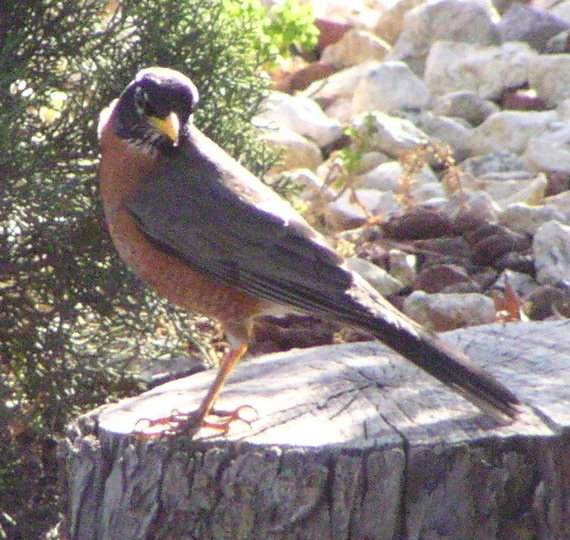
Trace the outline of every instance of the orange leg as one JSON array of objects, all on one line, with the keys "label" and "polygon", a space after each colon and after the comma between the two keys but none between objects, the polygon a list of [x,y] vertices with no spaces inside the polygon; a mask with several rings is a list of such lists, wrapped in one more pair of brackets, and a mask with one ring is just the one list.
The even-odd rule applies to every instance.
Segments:
[{"label": "orange leg", "polygon": [[[211,428],[227,432],[232,421],[239,420],[249,422],[241,416],[241,411],[250,406],[243,406],[231,411],[214,411],[213,406],[222,389],[224,384],[234,367],[247,350],[247,341],[230,350],[223,360],[215,379],[197,410],[189,413],[174,412],[170,416],[157,419],[143,419],[144,427],[135,430],[136,434],[145,437],[150,437],[187,430],[192,434],[201,427]],[[212,422],[206,421],[206,417],[211,414],[221,418],[220,422]],[[164,430],[154,431],[150,429],[157,426],[165,426]]]}]

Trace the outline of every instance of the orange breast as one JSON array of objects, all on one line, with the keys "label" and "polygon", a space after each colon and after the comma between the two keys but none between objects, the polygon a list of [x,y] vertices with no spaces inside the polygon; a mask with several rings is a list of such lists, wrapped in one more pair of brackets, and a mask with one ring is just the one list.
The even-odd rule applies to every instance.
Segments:
[{"label": "orange breast", "polygon": [[224,322],[232,320],[247,320],[262,310],[262,302],[255,298],[220,284],[211,279],[195,272],[177,257],[161,250],[155,245],[148,241],[126,209],[125,202],[139,187],[139,179],[152,173],[155,166],[153,160],[146,155],[138,151],[116,136],[108,125],[103,127],[100,134],[102,155],[100,170],[100,188],[106,218],[113,241],[121,257],[134,272],[149,286],[169,301],[186,309],[204,314]]}]

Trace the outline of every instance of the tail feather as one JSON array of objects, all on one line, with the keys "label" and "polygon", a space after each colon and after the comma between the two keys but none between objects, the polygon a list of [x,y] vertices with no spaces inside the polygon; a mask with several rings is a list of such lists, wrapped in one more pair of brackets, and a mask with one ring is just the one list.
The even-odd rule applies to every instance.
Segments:
[{"label": "tail feather", "polygon": [[357,304],[354,310],[348,309],[343,315],[346,322],[370,332],[380,340],[420,368],[459,393],[478,407],[503,423],[509,422],[519,414],[521,402],[514,393],[488,373],[472,362],[465,354],[449,345],[439,338],[395,309],[388,301],[376,294],[371,295],[367,286],[364,290],[359,287],[352,296]]}]

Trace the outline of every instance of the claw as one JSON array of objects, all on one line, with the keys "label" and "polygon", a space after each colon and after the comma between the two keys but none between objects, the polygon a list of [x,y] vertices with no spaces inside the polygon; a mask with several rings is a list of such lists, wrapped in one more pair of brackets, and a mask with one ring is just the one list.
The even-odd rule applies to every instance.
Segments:
[{"label": "claw", "polygon": [[[208,414],[221,418],[217,422],[209,421],[204,418],[200,420],[201,414],[197,411],[185,413],[175,410],[168,416],[156,419],[144,418],[138,420],[133,431],[136,436],[145,439],[157,438],[166,435],[174,435],[183,432],[188,432],[193,435],[200,428],[206,428],[219,431],[224,434],[228,432],[233,421],[242,421],[251,427],[252,422],[259,416],[258,411],[253,407],[249,405],[242,405],[231,411],[219,410],[213,410]],[[241,414],[245,410],[253,411],[255,417],[249,418]]]}]

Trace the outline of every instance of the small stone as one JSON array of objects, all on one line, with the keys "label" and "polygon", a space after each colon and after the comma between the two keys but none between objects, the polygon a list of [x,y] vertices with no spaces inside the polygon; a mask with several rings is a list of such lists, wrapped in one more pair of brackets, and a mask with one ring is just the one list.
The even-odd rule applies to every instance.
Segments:
[{"label": "small stone", "polygon": [[542,205],[536,206],[523,203],[514,203],[505,208],[499,215],[498,219],[501,224],[519,233],[532,235],[536,233],[541,226],[550,221],[555,221],[564,222],[564,217],[554,206],[548,205]]},{"label": "small stone", "polygon": [[533,250],[535,258],[535,264],[537,271],[537,281],[542,284],[546,284],[557,285],[562,282],[566,282],[570,281],[570,227],[562,224],[556,221],[551,221],[539,227],[534,237],[533,244]]},{"label": "small stone", "polygon": [[347,32],[353,27],[349,24],[328,19],[316,17],[315,24],[319,31],[319,37],[317,45],[317,51],[322,52],[327,47],[339,41],[343,36]]},{"label": "small stone", "polygon": [[549,39],[563,31],[568,29],[570,25],[565,21],[546,11],[534,8],[530,6],[517,3],[513,3],[497,25],[500,36],[502,42],[526,42],[539,52],[545,52]]},{"label": "small stone", "polygon": [[388,253],[390,274],[401,282],[406,287],[411,285],[415,280],[417,276],[416,266],[417,267],[417,256],[397,249],[390,249]]},{"label": "small stone", "polygon": [[278,129],[269,129],[261,130],[261,139],[271,148],[278,152],[281,152],[281,163],[271,168],[270,173],[275,174],[284,171],[299,168],[307,168],[314,171],[322,161],[322,155],[320,149],[315,143],[296,133],[286,128],[280,128]]},{"label": "small stone", "polygon": [[479,266],[491,266],[502,256],[513,251],[521,252],[529,248],[531,244],[530,240],[526,236],[515,233],[506,228],[497,227],[494,232],[477,241],[472,247],[473,253],[472,257],[473,263]]},{"label": "small stone", "polygon": [[529,63],[529,84],[536,92],[549,106],[554,107],[566,99],[570,97],[570,54],[556,54],[554,55],[540,55],[533,58]]},{"label": "small stone", "polygon": [[337,68],[331,64],[321,61],[314,62],[296,71],[289,76],[286,87],[282,90],[292,93],[305,89],[313,83],[313,82],[321,80],[337,72]]},{"label": "small stone", "polygon": [[437,115],[451,117],[456,117],[464,119],[474,126],[481,124],[485,119],[493,113],[499,111],[499,107],[491,101],[483,99],[476,93],[472,91],[456,91],[434,98],[432,105],[432,112]]},{"label": "small stone", "polygon": [[496,311],[493,300],[485,295],[477,293],[461,294],[428,294],[422,291],[414,291],[404,302],[404,313],[421,324],[436,331],[446,331],[463,327],[491,323],[495,321]]},{"label": "small stone", "polygon": [[558,114],[554,111],[535,112],[527,111],[501,111],[490,116],[479,126],[473,130],[473,135],[471,141],[473,154],[485,154],[501,152],[508,152],[520,155],[526,148],[529,139],[547,131],[554,122],[559,120]]},{"label": "small stone", "polygon": [[554,219],[570,226],[570,191],[566,191],[557,195],[545,198],[544,203],[545,205],[554,207],[559,213],[562,219]]},{"label": "small stone", "polygon": [[529,164],[537,170],[548,172],[557,172],[570,173],[570,126],[564,122],[553,126],[536,137],[529,138],[525,154],[525,157]]},{"label": "small stone", "polygon": [[469,276],[465,268],[454,264],[439,264],[424,268],[419,274],[413,285],[413,290],[422,290],[428,293],[438,293],[450,286],[460,284],[467,284],[477,288],[477,286]]},{"label": "small stone", "polygon": [[309,201],[313,201],[318,198],[321,198],[326,201],[331,201],[335,195],[332,189],[324,183],[322,179],[315,173],[308,169],[296,169],[285,173],[290,181],[294,184],[303,187],[303,189],[299,196],[302,200]]},{"label": "small stone", "polygon": [[519,172],[524,172],[529,179],[533,176],[526,166],[522,158],[514,153],[504,152],[497,152],[488,154],[476,156],[468,159],[459,164],[459,168],[464,171],[469,175],[476,178],[485,177],[495,173],[506,172],[519,175]]},{"label": "small stone", "polygon": [[526,274],[533,277],[536,275],[533,255],[529,253],[512,252],[508,252],[497,260],[494,265],[494,268],[500,271],[511,271],[518,274]]},{"label": "small stone", "polygon": [[474,230],[488,223],[492,223],[496,221],[499,209],[488,194],[484,192],[470,192],[462,195],[452,196],[443,209],[452,220],[453,230],[454,234],[462,234],[468,231]]},{"label": "small stone", "polygon": [[355,114],[373,110],[379,110],[389,113],[393,113],[403,109],[412,108],[422,109],[429,107],[431,100],[431,92],[425,84],[404,62],[384,62],[365,76],[356,87],[353,99],[353,110]]},{"label": "small stone", "polygon": [[[383,191],[398,191],[404,175],[404,170],[401,164],[396,161],[389,161],[379,165],[365,174],[359,176],[356,182],[358,187],[376,189]],[[413,175],[412,180],[416,186],[437,182],[438,180],[436,176],[427,164],[418,173]]]},{"label": "small stone", "polygon": [[405,154],[410,151],[425,145],[429,142],[429,138],[424,132],[413,125],[410,121],[395,117],[379,111],[372,111],[358,116],[354,119],[352,127],[364,140],[369,139],[368,149],[383,152],[393,157],[398,157]]},{"label": "small stone", "polygon": [[355,257],[347,259],[347,265],[352,271],[356,272],[366,279],[377,291],[384,296],[389,296],[398,294],[405,286],[397,279],[391,275],[384,269],[364,259]]},{"label": "small stone", "polygon": [[448,235],[452,228],[452,224],[448,216],[442,212],[436,211],[422,207],[418,207],[403,215],[394,218],[384,223],[383,230],[386,237],[401,240],[415,240],[420,239],[435,238]]},{"label": "small stone", "polygon": [[537,288],[526,297],[524,303],[524,308],[526,313],[531,320],[543,320],[553,315],[553,307],[556,303],[566,299],[567,295],[559,288],[548,285],[544,285]]},{"label": "small stone", "polygon": [[522,273],[507,269],[502,272],[496,281],[493,286],[494,289],[498,289],[504,291],[507,286],[507,282],[512,287],[519,297],[523,298],[526,297],[539,287],[535,280],[527,273]]},{"label": "small stone", "polygon": [[548,182],[545,194],[545,197],[548,197],[560,194],[570,189],[570,173],[558,172],[554,172],[549,174],[547,178]]},{"label": "small stone", "polygon": [[499,99],[506,89],[523,87],[528,82],[528,68],[530,61],[538,54],[525,44],[521,43],[506,43],[498,47],[487,47],[479,45],[452,41],[437,41],[431,48],[427,57],[424,80],[434,95],[441,95],[456,91],[472,91],[485,99]]},{"label": "small stone", "polygon": [[425,2],[407,13],[404,18],[402,31],[390,55],[390,59],[405,61],[412,66],[415,71],[423,71],[423,64],[431,46],[439,40],[446,39],[456,41],[489,45],[498,42],[498,35],[491,17],[496,17],[496,13],[485,7],[482,3],[475,0],[441,0],[437,2]]},{"label": "small stone", "polygon": [[422,3],[422,0],[401,0],[391,5],[388,9],[387,9],[382,12],[375,26],[374,31],[376,34],[391,44],[395,43],[399,36],[402,30],[404,16],[409,11]]},{"label": "small stone", "polygon": [[346,32],[339,41],[327,47],[324,51],[321,57],[322,61],[328,62],[340,69],[357,65],[369,60],[382,60],[392,47],[381,38],[369,31],[353,28]]},{"label": "small stone", "polygon": [[261,111],[253,120],[258,124],[263,121],[273,123],[278,126],[286,128],[314,141],[319,146],[324,146],[339,138],[343,134],[343,129],[338,121],[327,116],[315,101],[301,95],[293,96],[285,93],[273,91],[265,98],[261,105]]}]

